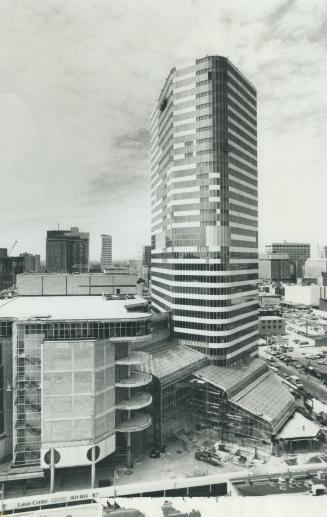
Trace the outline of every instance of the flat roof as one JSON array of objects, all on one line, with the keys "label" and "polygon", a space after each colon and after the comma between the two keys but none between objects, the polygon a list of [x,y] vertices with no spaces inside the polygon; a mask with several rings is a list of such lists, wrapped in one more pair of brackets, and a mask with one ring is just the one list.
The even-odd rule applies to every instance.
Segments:
[{"label": "flat roof", "polygon": [[305,246],[310,247],[310,243],[292,242],[282,241],[284,242],[274,242],[271,244],[267,245],[267,247],[274,246]]},{"label": "flat roof", "polygon": [[102,296],[25,296],[8,299],[0,300],[0,320],[42,320],[110,320],[123,319],[130,320],[143,318],[144,319],[151,318],[151,314],[143,312],[128,312],[126,307],[141,304],[147,304],[146,300],[140,296],[135,295],[129,299],[108,300]]},{"label": "flat roof", "polygon": [[323,412],[327,414],[327,404],[323,403],[317,399],[312,399],[312,406],[313,410],[316,414],[320,414],[318,413]]},{"label": "flat roof", "polygon": [[23,272],[18,274],[17,277],[30,277],[34,279],[36,276],[49,277],[70,277],[75,278],[88,277],[86,278],[92,277],[111,276],[114,274],[124,274],[134,276],[137,274],[132,272],[127,266],[126,268],[122,267],[118,267],[116,268],[106,268],[106,272],[95,272],[89,273],[85,272],[69,273],[62,273],[54,272],[50,273],[44,272]]},{"label": "flat roof", "polygon": [[285,320],[285,318],[278,316],[266,316],[262,315],[264,316],[259,316],[259,320],[265,320],[263,321],[270,320]]},{"label": "flat roof", "polygon": [[279,433],[278,432],[277,438],[286,440],[289,439],[304,439],[315,438],[321,429],[318,425],[304,417],[301,413],[295,412],[292,417],[288,420]]}]

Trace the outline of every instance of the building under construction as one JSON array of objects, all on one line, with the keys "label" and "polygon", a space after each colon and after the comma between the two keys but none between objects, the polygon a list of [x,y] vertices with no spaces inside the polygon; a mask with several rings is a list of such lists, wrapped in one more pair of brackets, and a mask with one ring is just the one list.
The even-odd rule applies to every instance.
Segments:
[{"label": "building under construction", "polygon": [[208,439],[224,441],[235,441],[242,443],[270,444],[272,439],[278,432],[293,413],[295,408],[295,401],[293,397],[285,388],[276,375],[269,370],[266,364],[258,359],[255,359],[234,367],[227,368],[210,365],[199,370],[193,375],[190,405],[191,410],[194,420],[194,429],[203,432]]},{"label": "building under construction", "polygon": [[193,431],[193,424],[190,411],[191,392],[189,380],[193,374],[209,363],[208,359],[202,354],[186,346],[177,344],[174,340],[169,339],[147,346],[143,349],[148,353],[147,370],[152,375],[153,417],[153,442],[156,447],[161,448],[167,439],[180,433],[184,432]]},{"label": "building under construction", "polygon": [[295,409],[295,400],[276,375],[268,369],[267,364],[258,359],[252,359],[229,368],[212,365],[204,355],[186,346],[181,345],[170,339],[142,347],[148,353],[148,360],[144,362],[145,370],[152,374],[153,420],[152,439],[155,446],[161,448],[170,437],[176,436],[185,439],[185,433],[199,432],[203,438],[214,441],[237,441],[237,443],[270,444],[274,438],[293,413]]}]

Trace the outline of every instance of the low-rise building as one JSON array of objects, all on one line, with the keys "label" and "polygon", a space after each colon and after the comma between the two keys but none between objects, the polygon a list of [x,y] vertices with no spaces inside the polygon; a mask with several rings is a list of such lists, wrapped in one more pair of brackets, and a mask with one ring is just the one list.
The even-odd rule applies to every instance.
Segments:
[{"label": "low-rise building", "polygon": [[281,317],[273,315],[265,316],[259,316],[259,336],[262,337],[274,335],[285,335],[285,319]]},{"label": "low-rise building", "polygon": [[208,437],[217,436],[223,441],[236,440],[240,443],[244,442],[270,443],[273,436],[282,428],[294,411],[295,407],[295,401],[293,397],[283,385],[278,377],[270,371],[265,363],[257,358],[238,366],[226,368],[210,365],[203,368],[194,375],[193,388],[193,404],[192,411],[197,429],[207,429]]},{"label": "low-rise building", "polygon": [[17,295],[22,296],[91,296],[108,295],[137,294],[137,275],[132,273],[125,269],[114,268],[104,273],[91,273],[69,274],[62,273],[24,274],[17,275]]},{"label": "low-rise building", "polygon": [[279,306],[281,302],[281,297],[280,295],[262,292],[259,292],[259,303],[261,307],[268,307]]},{"label": "low-rise building", "polygon": [[1,405],[4,409],[0,462],[10,455],[16,478],[21,470],[38,469],[39,473],[50,471],[50,492],[54,488],[55,469],[90,466],[92,487],[94,486],[96,462],[111,456],[114,466],[117,454],[130,467],[136,458],[154,447],[161,447],[170,436],[189,431],[209,430],[217,437],[217,433],[251,440],[256,443],[269,442],[271,437],[293,411],[294,400],[263,362],[256,359],[241,361],[231,368],[212,366],[205,355],[170,339],[170,313],[151,314],[147,301],[136,295],[66,296],[22,296],[0,302],[0,345],[5,368]]},{"label": "low-rise building", "polygon": [[[132,350],[139,342],[143,343],[150,339],[156,324],[145,300],[137,296],[128,295],[119,299],[101,296],[91,298],[79,296],[18,297],[0,302],[0,315],[1,349],[3,357],[12,357],[12,367],[6,369],[6,387],[2,394],[2,405],[5,409],[4,419],[6,426],[1,452],[3,458],[10,449],[14,467],[26,467],[37,465],[43,469],[49,469],[53,463],[58,468],[88,465],[94,467],[96,462],[122,448],[126,451],[127,464],[131,463],[132,451],[144,446],[145,439],[134,438],[136,433],[145,433],[152,425],[152,397],[149,387],[152,381],[152,375],[144,371],[145,354]],[[168,317],[158,320],[158,330],[166,329],[166,338],[169,333]]]},{"label": "low-rise building", "polygon": [[300,285],[285,285],[285,302],[295,304],[319,307],[319,301],[322,296],[322,287],[315,285],[306,285],[308,286]]}]

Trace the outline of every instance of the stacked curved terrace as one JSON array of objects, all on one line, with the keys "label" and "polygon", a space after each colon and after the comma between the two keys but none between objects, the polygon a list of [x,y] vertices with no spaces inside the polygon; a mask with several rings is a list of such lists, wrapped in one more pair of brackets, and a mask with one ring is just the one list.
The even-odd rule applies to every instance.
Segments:
[{"label": "stacked curved terrace", "polygon": [[13,365],[12,374],[7,376],[8,421],[13,419],[13,432],[8,428],[8,439],[11,443],[14,466],[39,465],[43,468],[49,468],[48,460],[51,449],[55,449],[57,468],[92,464],[92,453],[96,462],[116,451],[116,433],[126,435],[127,453],[127,463],[131,463],[131,433],[142,432],[151,426],[151,416],[148,410],[153,401],[148,389],[153,376],[142,372],[144,356],[129,351],[132,345],[152,336],[152,314],[147,311],[148,304],[142,297],[130,295],[108,299],[104,296],[46,296],[20,297],[0,302],[0,337],[3,346],[12,351]]}]

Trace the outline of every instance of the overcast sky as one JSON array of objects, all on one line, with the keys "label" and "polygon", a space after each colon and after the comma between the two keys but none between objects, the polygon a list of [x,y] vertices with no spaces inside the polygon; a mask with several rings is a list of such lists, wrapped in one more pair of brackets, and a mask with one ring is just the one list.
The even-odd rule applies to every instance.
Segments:
[{"label": "overcast sky", "polygon": [[315,244],[327,244],[326,220],[327,178],[326,172],[327,112],[327,0],[86,0],[0,0],[0,207],[0,247],[9,247],[18,239],[15,253],[27,250],[45,256],[45,230],[75,226],[91,234],[91,259],[99,259],[101,233],[112,233],[114,258],[137,258],[142,245],[150,241],[149,160],[149,120],[151,111],[169,70],[174,66],[186,65],[207,54],[226,55],[253,82],[258,91],[260,248],[273,240],[305,240]]}]

